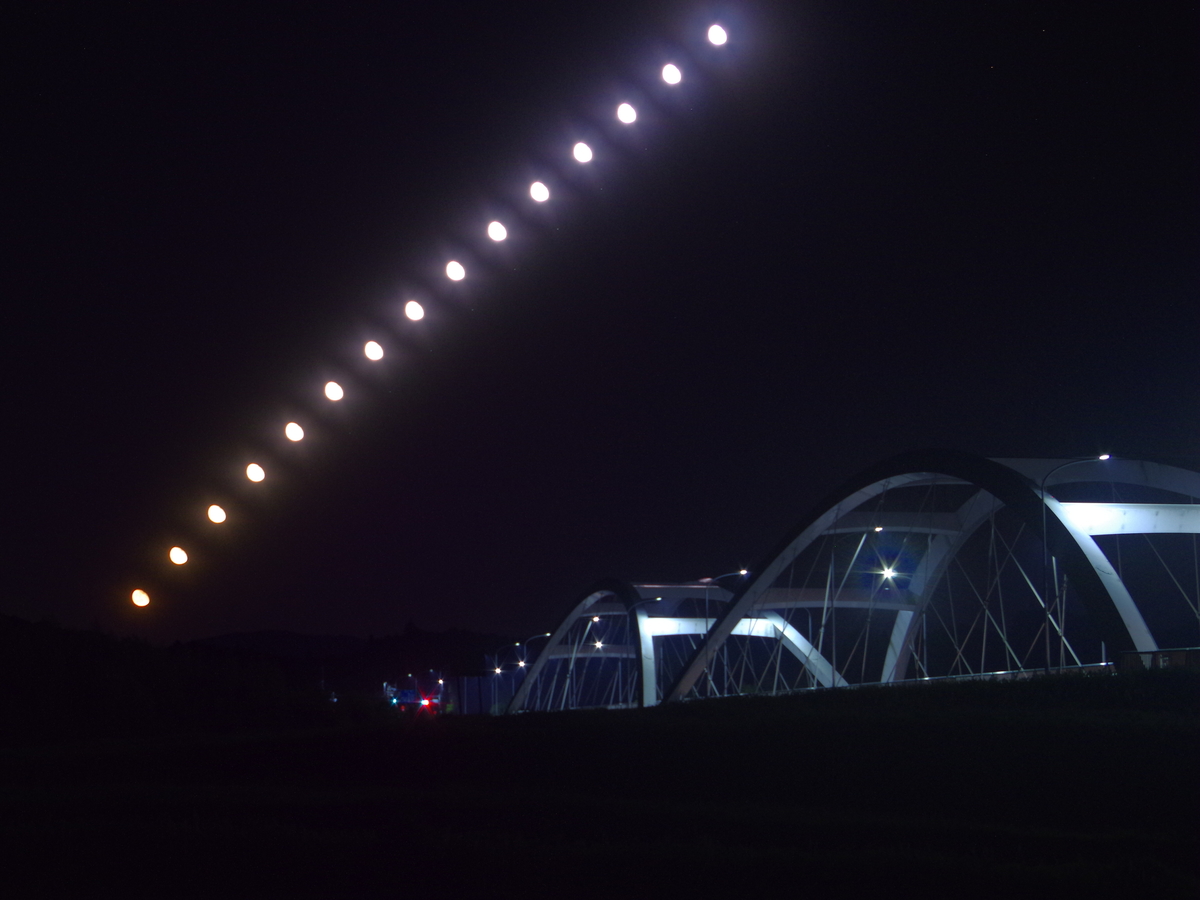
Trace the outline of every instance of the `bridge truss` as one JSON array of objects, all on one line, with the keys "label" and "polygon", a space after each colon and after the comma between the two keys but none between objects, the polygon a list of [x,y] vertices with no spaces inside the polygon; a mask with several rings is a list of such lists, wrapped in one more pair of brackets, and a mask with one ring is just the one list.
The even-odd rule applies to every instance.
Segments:
[{"label": "bridge truss", "polygon": [[550,637],[514,693],[506,711],[645,706],[678,699],[784,693],[804,689],[998,673],[1029,673],[1101,665],[1119,651],[1200,644],[1200,472],[1136,460],[987,459],[949,451],[924,451],[894,457],[862,473],[833,493],[751,573],[672,585],[602,582],[586,593]]}]

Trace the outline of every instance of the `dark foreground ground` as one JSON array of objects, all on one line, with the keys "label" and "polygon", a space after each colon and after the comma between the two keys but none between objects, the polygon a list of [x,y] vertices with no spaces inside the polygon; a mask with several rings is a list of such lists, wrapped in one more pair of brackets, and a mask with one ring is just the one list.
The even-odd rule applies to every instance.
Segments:
[{"label": "dark foreground ground", "polygon": [[836,896],[869,886],[905,896],[1200,896],[1200,676],[1182,673],[1150,673],[1136,677],[1053,678],[1018,684],[983,683],[829,692],[787,698],[696,703],[656,709],[364,724],[298,732],[160,737],[9,749],[0,756],[0,837],[6,896],[92,896],[127,892],[162,897],[540,896],[553,889],[558,896]]}]

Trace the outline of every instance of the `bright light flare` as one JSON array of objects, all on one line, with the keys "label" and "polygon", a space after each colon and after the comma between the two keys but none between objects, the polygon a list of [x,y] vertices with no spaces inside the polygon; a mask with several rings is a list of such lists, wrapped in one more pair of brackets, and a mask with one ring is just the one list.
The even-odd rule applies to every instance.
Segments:
[{"label": "bright light flare", "polygon": [[494,667],[494,673],[498,675],[501,674],[502,671],[500,667],[496,667],[495,669]]},{"label": "bright light flare", "polygon": [[294,422],[289,422],[285,427],[284,431],[285,435],[290,441],[297,442],[301,441],[304,437],[304,430],[300,425]]},{"label": "bright light flare", "polygon": [[247,464],[246,471],[246,477],[251,481],[256,483],[261,482],[265,479],[265,471],[263,467],[256,463]]},{"label": "bright light flare", "polygon": [[368,341],[364,346],[364,354],[369,360],[378,361],[382,359],[384,355],[383,347],[376,341]]},{"label": "bright light flare", "polygon": [[524,660],[520,660],[517,664],[519,668],[523,668],[526,666],[526,662]]},{"label": "bright light flare", "polygon": [[587,163],[593,160],[593,152],[589,146],[583,142],[577,142],[572,149],[572,153],[575,159],[581,163]]},{"label": "bright light flare", "polygon": [[507,230],[503,224],[497,221],[491,221],[487,227],[487,233],[489,238],[496,242],[504,241],[507,237]]},{"label": "bright light flare", "polygon": [[597,650],[603,649],[603,645],[602,641],[597,640],[594,645]]},{"label": "bright light flare", "polygon": [[1102,461],[1106,461],[1110,459],[1110,454],[1105,453],[1099,456],[1098,460]]},{"label": "bright light flare", "polygon": [[550,196],[550,192],[547,186],[543,183],[539,181],[535,181],[531,185],[529,190],[531,198],[536,202],[541,203],[547,201]]},{"label": "bright light flare", "polygon": [[405,304],[404,311],[407,318],[413,321],[418,321],[424,318],[425,313],[421,304],[414,300],[410,300]]},{"label": "bright light flare", "polygon": [[882,572],[883,576],[888,579],[895,578],[896,572],[893,568],[889,567],[883,569]]},{"label": "bright light flare", "polygon": [[630,103],[622,103],[618,106],[616,114],[619,121],[625,124],[631,124],[637,120],[637,114],[635,109]]},{"label": "bright light flare", "polygon": [[148,593],[144,590],[140,589],[135,589],[131,595],[131,600],[134,605],[138,607],[145,607],[149,605],[150,601]]},{"label": "bright light flare", "polygon": [[883,531],[883,527],[881,526],[875,526],[874,528],[874,532],[879,533]]},{"label": "bright light flare", "polygon": [[331,381],[326,383],[324,390],[325,396],[332,401],[340,401],[344,396],[344,390],[337,382]]},{"label": "bright light flare", "polygon": [[460,281],[464,279],[466,275],[465,267],[457,261],[451,260],[446,265],[445,271],[448,278],[453,281]]},{"label": "bright light flare", "polygon": [[224,509],[220,505],[212,504],[207,511],[207,515],[210,521],[216,524],[224,523],[227,519],[227,515]]},{"label": "bright light flare", "polygon": [[708,30],[707,35],[708,39],[713,45],[718,46],[724,45],[728,39],[727,31],[721,26],[717,24],[713,24]]},{"label": "bright light flare", "polygon": [[662,68],[662,78],[668,84],[672,85],[679,84],[682,79],[682,75],[681,71],[676,65],[669,63]]},{"label": "bright light flare", "polygon": [[169,558],[172,563],[176,565],[184,565],[188,560],[188,555],[184,549],[175,545],[169,551]]}]

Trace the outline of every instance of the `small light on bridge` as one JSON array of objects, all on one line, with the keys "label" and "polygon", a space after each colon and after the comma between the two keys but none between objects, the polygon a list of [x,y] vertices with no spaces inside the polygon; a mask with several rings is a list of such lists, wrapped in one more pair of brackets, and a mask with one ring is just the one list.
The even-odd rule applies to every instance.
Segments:
[{"label": "small light on bridge", "polygon": [[890,579],[894,577],[896,573],[894,569],[890,567],[883,569],[882,573],[884,577]]},{"label": "small light on bridge", "polygon": [[1102,461],[1106,461],[1110,459],[1110,454],[1104,453],[1106,454],[1099,455],[1098,460]]},{"label": "small light on bridge", "polygon": [[600,621],[600,617],[598,616],[593,616],[592,621],[595,623]]},{"label": "small light on bridge", "polygon": [[878,533],[883,531],[883,527],[881,526],[875,526],[874,529],[875,532]]},{"label": "small light on bridge", "polygon": [[595,643],[595,648],[598,650],[603,648],[603,644],[601,641],[597,640]]},{"label": "small light on bridge", "polygon": [[498,675],[501,674],[501,670],[502,671],[500,667],[495,667],[494,669],[494,673]]},{"label": "small light on bridge", "polygon": [[524,660],[520,660],[517,664],[519,668],[523,668],[526,666],[526,662]]}]

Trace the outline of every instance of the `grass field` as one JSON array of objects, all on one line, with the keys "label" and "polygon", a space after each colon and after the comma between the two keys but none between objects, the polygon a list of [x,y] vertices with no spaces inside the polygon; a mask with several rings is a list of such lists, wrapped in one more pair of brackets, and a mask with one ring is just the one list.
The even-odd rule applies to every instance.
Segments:
[{"label": "grass field", "polygon": [[366,723],[319,730],[163,737],[19,747],[4,751],[0,790],[7,896],[87,896],[129,889],[170,897],[253,896],[535,896],[551,889],[573,896],[797,896],[867,889],[936,896],[1200,896],[1200,675],[1166,672],[1116,677],[1058,677],[1019,683],[968,683],[819,692],[788,697],[698,702],[653,709]]}]

